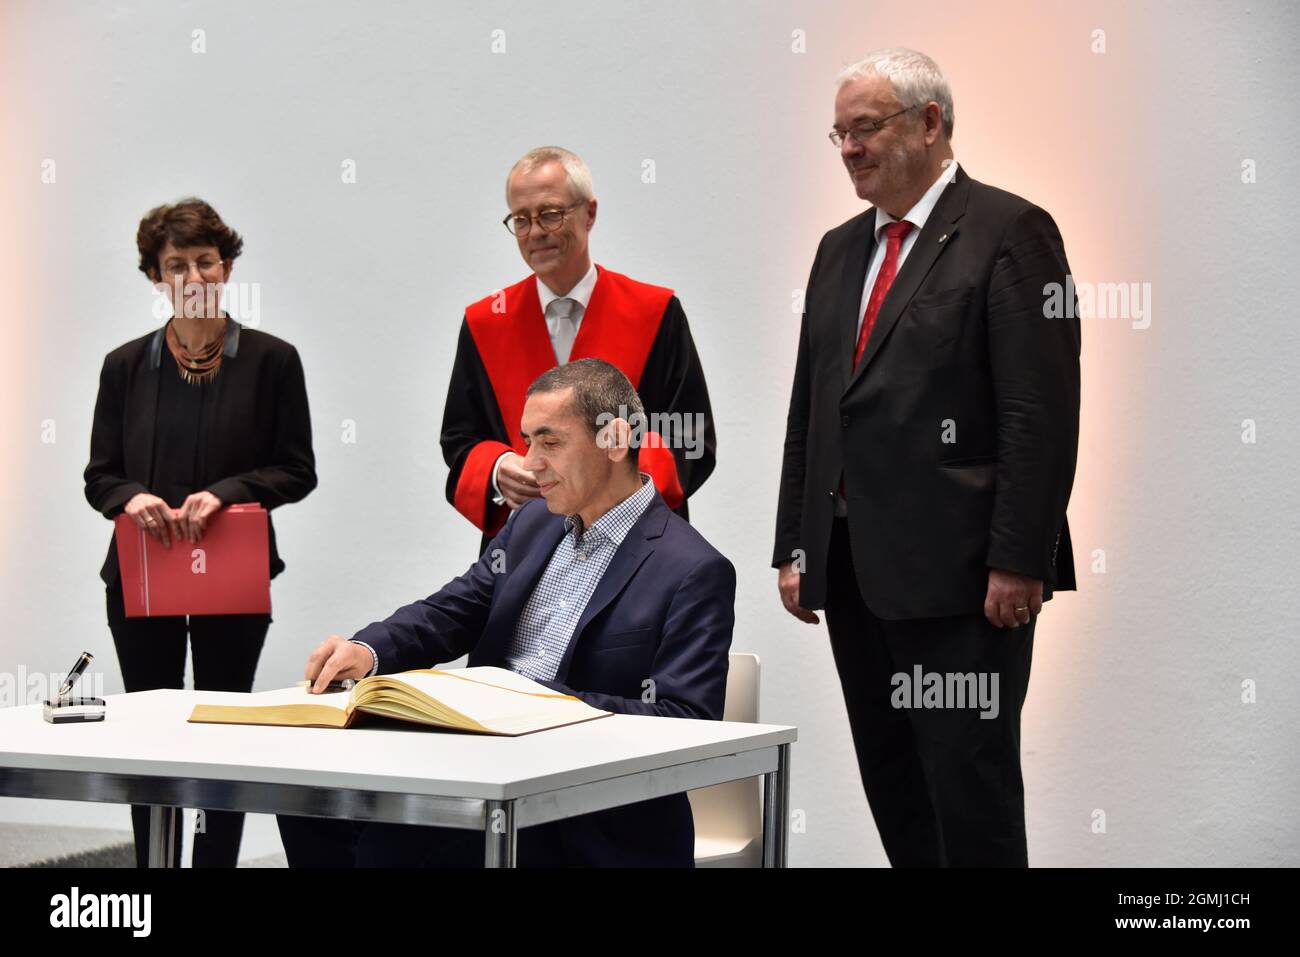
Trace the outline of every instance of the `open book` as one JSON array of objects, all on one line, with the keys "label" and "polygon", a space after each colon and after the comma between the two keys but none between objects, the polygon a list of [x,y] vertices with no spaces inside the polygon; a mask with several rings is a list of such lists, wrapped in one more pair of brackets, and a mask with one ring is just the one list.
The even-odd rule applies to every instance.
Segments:
[{"label": "open book", "polygon": [[572,696],[559,694],[514,671],[493,667],[484,666],[449,670],[416,670],[390,675],[376,675],[359,680],[351,690],[313,695],[304,687],[248,694],[249,705],[196,704],[188,722],[338,728],[349,728],[361,714],[369,714],[458,731],[514,736],[604,717],[609,714]]}]

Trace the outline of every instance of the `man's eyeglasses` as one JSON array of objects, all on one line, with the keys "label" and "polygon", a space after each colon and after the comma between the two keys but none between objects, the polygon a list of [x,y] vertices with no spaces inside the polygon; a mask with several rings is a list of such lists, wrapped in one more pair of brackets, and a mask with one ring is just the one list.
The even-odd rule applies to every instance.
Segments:
[{"label": "man's eyeglasses", "polygon": [[846,138],[851,137],[860,145],[865,145],[866,138],[880,131],[886,121],[917,108],[917,104],[877,120],[864,122],[844,131],[837,129],[832,130],[828,135],[829,139],[837,148],[841,147]]},{"label": "man's eyeglasses", "polygon": [[211,279],[220,277],[224,260],[204,257],[196,262],[175,260],[167,262],[163,267],[163,274],[174,280],[184,280],[189,274],[191,267],[197,268],[202,277]]},{"label": "man's eyeglasses", "polygon": [[520,238],[527,236],[536,220],[543,232],[549,233],[558,230],[563,224],[568,212],[580,206],[585,205],[586,200],[581,200],[565,207],[541,210],[536,216],[521,214],[509,214],[503,219],[503,223],[510,232]]}]

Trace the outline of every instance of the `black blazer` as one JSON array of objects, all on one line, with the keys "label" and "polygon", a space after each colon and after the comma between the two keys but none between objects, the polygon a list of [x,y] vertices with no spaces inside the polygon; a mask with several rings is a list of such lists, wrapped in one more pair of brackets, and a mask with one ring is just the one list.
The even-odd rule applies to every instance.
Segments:
[{"label": "black blazer", "polygon": [[[198,490],[210,490],[225,505],[256,502],[269,509],[304,498],[316,485],[308,403],[302,366],[295,347],[276,337],[228,320],[222,367],[212,382],[204,470]],[[92,426],[90,459],[84,473],[86,499],[107,518],[113,519],[136,493],[151,491],[155,424],[162,361],[174,361],[165,351],[162,328],[111,351],[104,360]],[[112,588],[119,580],[116,550],[112,538],[100,576]],[[272,578],[285,568],[278,555],[273,525],[269,529],[270,573]]]},{"label": "black blazer", "polygon": [[856,372],[852,365],[857,318],[874,239],[874,208],[825,233],[815,257],[807,288],[784,448],[773,565],[803,557],[800,604],[809,609],[825,607],[828,545],[836,490],[843,474],[853,560],[863,598],[874,613],[891,620],[981,612],[987,589],[988,568],[995,567],[1044,580],[1044,596],[1076,586],[1066,513],[1076,462],[1080,397],[1080,328],[1077,318],[1044,318],[1045,283],[1065,283],[1069,269],[1060,233],[1048,213],[1017,196],[970,179],[960,166],[916,239],[883,304]]}]

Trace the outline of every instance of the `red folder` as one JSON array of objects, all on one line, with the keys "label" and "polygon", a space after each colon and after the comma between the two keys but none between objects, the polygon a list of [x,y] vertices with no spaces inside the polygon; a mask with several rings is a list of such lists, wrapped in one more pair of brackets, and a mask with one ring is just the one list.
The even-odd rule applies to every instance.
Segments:
[{"label": "red folder", "polygon": [[197,544],[174,539],[168,549],[124,514],[115,518],[115,532],[126,618],[198,614],[204,615],[270,613],[268,527],[266,510],[256,504],[236,504],[220,510],[209,518],[206,530]]}]

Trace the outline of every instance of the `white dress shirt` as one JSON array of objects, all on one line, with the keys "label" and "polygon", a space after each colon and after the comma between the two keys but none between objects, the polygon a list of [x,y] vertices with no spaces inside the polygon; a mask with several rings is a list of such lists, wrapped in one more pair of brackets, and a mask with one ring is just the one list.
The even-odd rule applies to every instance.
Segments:
[{"label": "white dress shirt", "polygon": [[[943,191],[954,179],[958,166],[955,158],[944,170],[932,185],[902,219],[912,223],[913,227],[903,239],[900,248],[897,266],[901,272],[902,265]],[[887,212],[877,206],[874,228],[876,241],[867,272],[855,329],[854,342],[858,339],[868,302],[885,257],[887,244],[879,241],[883,227],[897,220]]]},{"label": "white dress shirt", "polygon": [[562,364],[568,361],[570,350],[566,348],[563,355],[560,355],[563,329],[559,311],[554,305],[560,298],[573,300],[575,304],[571,307],[569,321],[572,325],[572,333],[575,337],[595,286],[598,276],[594,263],[585,275],[567,292],[562,295],[554,293],[538,276],[536,280],[541,308],[546,319],[549,334],[558,364]]}]

